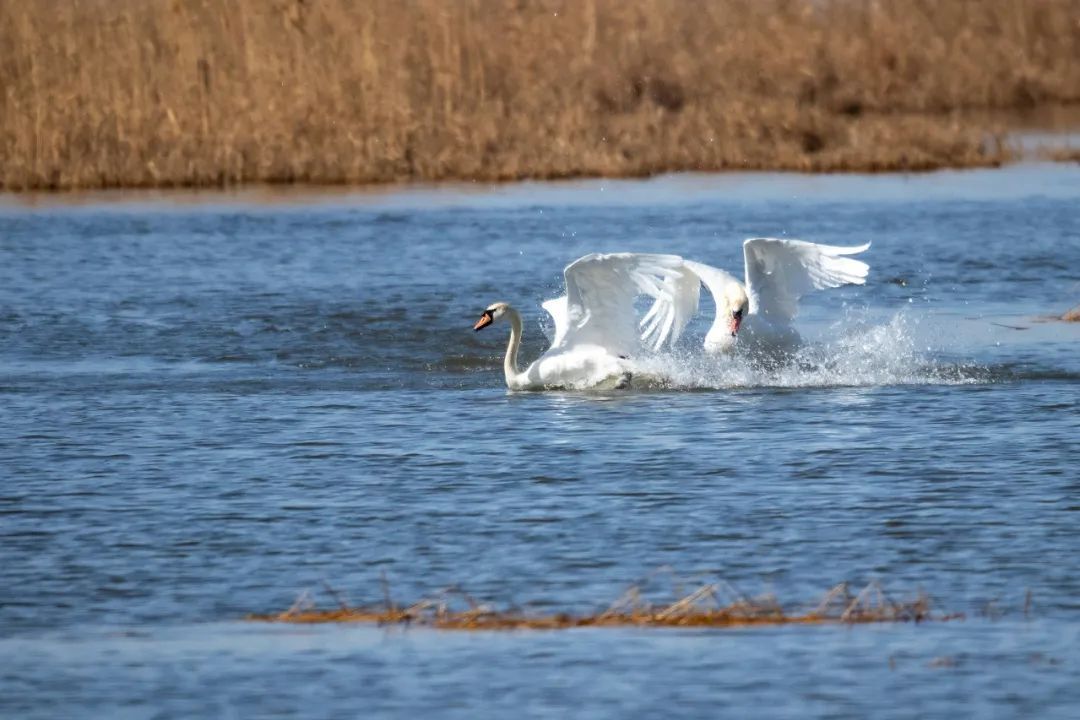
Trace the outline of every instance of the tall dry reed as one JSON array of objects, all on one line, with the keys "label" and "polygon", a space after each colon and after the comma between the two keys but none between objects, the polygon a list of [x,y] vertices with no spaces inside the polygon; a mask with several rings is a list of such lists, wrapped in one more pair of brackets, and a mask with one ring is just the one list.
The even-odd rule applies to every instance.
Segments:
[{"label": "tall dry reed", "polygon": [[1002,157],[994,126],[980,112],[1080,102],[1080,0],[183,0],[6,0],[0,4],[0,186],[7,189],[224,184],[254,181],[340,183],[449,178],[482,179],[644,174],[673,169],[779,168],[806,170],[885,170],[993,163]]}]

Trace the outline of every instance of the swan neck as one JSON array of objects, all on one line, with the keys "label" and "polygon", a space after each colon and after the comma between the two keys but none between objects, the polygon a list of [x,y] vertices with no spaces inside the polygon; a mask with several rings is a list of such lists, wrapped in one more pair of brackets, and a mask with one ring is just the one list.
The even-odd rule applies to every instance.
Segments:
[{"label": "swan neck", "polygon": [[506,313],[511,324],[511,333],[504,361],[504,373],[508,387],[513,385],[514,380],[519,373],[517,359],[522,337],[522,320],[520,315],[513,307],[508,307]]},{"label": "swan neck", "polygon": [[725,335],[730,336],[730,329],[732,309],[729,300],[725,297],[717,299],[717,310],[713,322],[707,335],[710,337],[720,338]]},{"label": "swan neck", "polygon": [[[717,305],[716,312],[712,325],[706,335],[705,342],[706,351],[712,354],[729,353],[735,346],[737,339],[731,332],[731,319],[732,309],[731,304],[726,296],[714,296]],[[747,318],[744,318],[744,327]]]}]

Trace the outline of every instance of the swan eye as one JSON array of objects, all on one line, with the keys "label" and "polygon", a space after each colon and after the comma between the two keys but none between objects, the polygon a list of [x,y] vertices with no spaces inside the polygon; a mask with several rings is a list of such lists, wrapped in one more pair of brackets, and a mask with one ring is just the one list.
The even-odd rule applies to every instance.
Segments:
[{"label": "swan eye", "polygon": [[733,317],[737,319],[741,319],[743,314],[743,310],[742,309],[738,309],[733,312]]}]

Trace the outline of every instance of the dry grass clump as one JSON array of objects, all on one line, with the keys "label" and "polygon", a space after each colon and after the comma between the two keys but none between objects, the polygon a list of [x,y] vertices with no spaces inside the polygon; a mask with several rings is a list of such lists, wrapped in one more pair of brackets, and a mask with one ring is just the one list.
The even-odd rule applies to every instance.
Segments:
[{"label": "dry grass clump", "polygon": [[281,613],[247,616],[252,621],[299,623],[363,623],[428,627],[447,630],[553,630],[590,627],[702,627],[721,628],[799,624],[852,624],[956,619],[960,615],[933,615],[928,597],[922,594],[912,600],[900,601],[889,598],[878,583],[872,583],[854,596],[846,583],[833,587],[812,611],[787,613],[771,594],[750,599],[736,593],[727,601],[721,600],[721,592],[728,586],[715,582],[702,585],[674,602],[658,604],[644,599],[640,586],[633,586],[617,601],[601,612],[579,615],[566,613],[540,614],[511,609],[501,610],[478,602],[460,591],[450,590],[401,608],[390,600],[388,591],[382,607],[351,607],[333,590],[338,607],[318,610],[310,593],[303,593],[293,606]]},{"label": "dry grass clump", "polygon": [[1074,147],[1066,147],[1051,149],[1047,154],[1048,158],[1056,162],[1075,162],[1080,163],[1080,148]]},{"label": "dry grass clump", "polygon": [[0,10],[0,189],[201,185],[259,182],[359,183],[404,180],[549,178],[588,175],[640,175],[670,170],[787,169],[811,171],[925,169],[998,163],[1006,156],[998,126],[976,111],[1012,111],[1080,102],[1080,0],[713,0],[409,0],[4,0]]}]

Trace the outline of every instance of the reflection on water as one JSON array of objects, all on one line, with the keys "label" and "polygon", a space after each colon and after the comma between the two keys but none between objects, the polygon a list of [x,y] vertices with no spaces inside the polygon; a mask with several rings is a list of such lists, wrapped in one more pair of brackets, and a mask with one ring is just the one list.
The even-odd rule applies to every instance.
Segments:
[{"label": "reflection on water", "polygon": [[[1068,717],[1077,704],[1077,465],[1080,460],[1080,326],[1042,321],[1076,303],[1080,287],[1080,170],[1066,166],[1016,166],[1009,169],[906,177],[744,175],[416,190],[261,199],[247,195],[105,199],[65,206],[5,200],[0,218],[0,658],[19,658],[0,673],[0,715],[15,717],[359,715],[701,716],[723,706],[735,714],[919,717],[950,714]],[[650,359],[673,380],[664,390],[635,393],[506,393],[500,370],[506,336],[471,332],[477,311],[496,299],[512,301],[526,313],[525,360],[543,351],[539,302],[560,292],[562,265],[588,251],[669,251],[729,268],[741,268],[740,238],[773,233],[843,245],[872,239],[870,283],[807,297],[798,324],[809,342],[793,365],[771,368],[700,357],[707,320],[696,321],[675,353]],[[237,618],[288,607],[299,591],[329,581],[356,603],[381,601],[384,571],[397,598],[412,599],[457,583],[484,600],[552,609],[595,610],[617,598],[628,582],[662,566],[720,576],[743,590],[809,603],[835,582],[879,579],[899,594],[925,588],[941,609],[970,613],[964,623],[853,629],[795,628],[714,632],[577,631],[560,634],[463,635],[359,628],[250,627]]]}]

